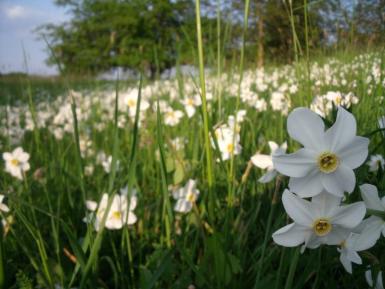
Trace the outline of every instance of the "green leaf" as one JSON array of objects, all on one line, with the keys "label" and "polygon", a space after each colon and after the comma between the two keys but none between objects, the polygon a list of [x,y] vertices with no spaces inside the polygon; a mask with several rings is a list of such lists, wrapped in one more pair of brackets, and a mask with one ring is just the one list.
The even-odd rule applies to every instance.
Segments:
[{"label": "green leaf", "polygon": [[153,278],[153,276],[150,270],[149,270],[144,266],[140,266],[139,271],[140,269],[140,288],[150,288],[151,286],[151,281]]},{"label": "green leaf", "polygon": [[242,269],[240,261],[237,257],[232,254],[228,253],[230,254],[227,254],[228,259],[230,264],[232,273],[236,274],[242,272]]},{"label": "green leaf", "polygon": [[182,182],[184,178],[184,170],[182,164],[180,162],[176,162],[175,167],[175,171],[173,177],[174,184],[178,184]]},{"label": "green leaf", "polygon": [[175,161],[172,157],[168,156],[166,159],[166,169],[167,173],[170,173],[175,170]]}]

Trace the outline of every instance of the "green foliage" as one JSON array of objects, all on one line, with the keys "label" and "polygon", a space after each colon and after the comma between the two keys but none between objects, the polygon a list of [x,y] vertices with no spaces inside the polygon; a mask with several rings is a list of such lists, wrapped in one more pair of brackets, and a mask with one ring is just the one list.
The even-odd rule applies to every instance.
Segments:
[{"label": "green foliage", "polygon": [[31,289],[35,287],[33,287],[33,283],[32,281],[23,271],[19,270],[16,275],[16,285],[18,289]]},{"label": "green foliage", "polygon": [[[52,65],[61,65],[62,70],[68,74],[95,74],[119,67],[147,73],[153,78],[166,69],[181,64],[193,64],[197,62],[195,50],[196,29],[195,22],[194,1],[187,0],[60,0],[56,4],[66,7],[71,12],[72,18],[69,22],[61,25],[45,25],[39,29],[39,33],[44,36],[51,46],[48,62]],[[324,1],[312,0],[259,0],[250,2],[250,13],[244,51],[247,65],[262,64],[267,59],[280,63],[294,60],[294,55],[306,55],[308,51],[313,51],[334,49],[337,45],[345,48],[349,45],[365,47],[383,44],[385,32],[383,13],[385,7],[383,1],[377,0],[358,1],[355,5],[339,0],[328,0]],[[245,2],[238,0],[207,0],[202,3],[201,25],[202,29],[202,40],[207,52],[206,63],[214,66],[217,37],[219,35],[224,64],[238,61],[242,45],[243,16]],[[220,29],[219,34],[215,33],[218,19]],[[215,14],[219,6],[220,16]]]},{"label": "green foliage", "polygon": [[[68,73],[95,73],[117,67],[129,68],[150,71],[153,77],[156,73],[174,65],[178,56],[177,51],[183,51],[185,55],[189,53],[188,43],[183,35],[184,32],[193,37],[192,31],[194,15],[190,1],[182,0],[178,1],[162,0],[140,0],[124,1],[110,0],[106,1],[94,0],[86,0],[75,3],[71,1],[59,3],[70,6],[74,18],[69,23],[57,26],[49,25],[44,27],[45,32],[52,43],[53,52],[59,61],[64,71]],[[50,62],[54,64],[54,57],[50,57]]]}]

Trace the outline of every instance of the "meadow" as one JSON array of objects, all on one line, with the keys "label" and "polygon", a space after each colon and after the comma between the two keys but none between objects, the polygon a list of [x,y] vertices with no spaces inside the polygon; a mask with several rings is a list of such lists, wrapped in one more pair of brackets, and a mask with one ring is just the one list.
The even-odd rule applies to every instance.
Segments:
[{"label": "meadow", "polygon": [[[141,80],[133,84],[120,80],[109,83],[90,82],[77,86],[69,81],[63,83],[63,90],[26,79],[17,84],[2,81],[1,120],[0,134],[3,163],[0,170],[2,232],[1,237],[0,285],[4,288],[160,288],[371,288],[383,288],[381,274],[385,269],[384,212],[385,179],[384,174],[385,137],[384,130],[385,101],[384,54],[380,50],[365,53],[323,58],[306,63],[297,62],[291,65],[206,74],[204,78],[178,75],[175,79],[151,81]],[[336,241],[324,237],[342,226],[323,219],[309,228],[315,232],[315,239],[297,240],[287,243],[276,231],[287,224],[298,221],[306,201],[297,198],[316,198],[315,183],[309,183],[304,192],[289,181],[296,168],[285,168],[285,151],[292,153],[300,149],[303,139],[289,124],[288,118],[298,118],[297,128],[309,136],[317,129],[307,127],[322,120],[327,128],[342,122],[342,115],[347,119],[356,118],[357,135],[370,139],[369,149],[353,150],[353,155],[361,157],[354,167],[354,184],[343,175],[337,175],[337,188],[332,194],[346,209],[342,214],[350,225]],[[366,196],[373,194],[373,186],[365,191],[364,183],[377,186],[379,193],[374,201]],[[337,138],[347,140],[349,127],[338,131]],[[313,114],[297,107],[308,107],[320,116]],[[328,162],[332,170],[324,174],[333,175],[333,163]],[[289,186],[297,195],[285,191]],[[302,231],[293,232],[295,240]],[[333,206],[328,199],[324,206]],[[346,207],[353,208],[351,216]],[[290,210],[290,202],[297,204]]]}]

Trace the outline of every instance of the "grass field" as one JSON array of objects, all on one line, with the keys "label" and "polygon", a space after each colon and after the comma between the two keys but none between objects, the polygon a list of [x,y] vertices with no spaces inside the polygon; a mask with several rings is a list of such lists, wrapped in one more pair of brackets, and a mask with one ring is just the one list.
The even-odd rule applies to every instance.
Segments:
[{"label": "grass field", "polygon": [[[274,288],[369,288],[365,276],[365,271],[372,270],[373,275],[385,270],[385,239],[380,230],[359,231],[357,224],[349,229],[366,240],[372,236],[372,246],[358,251],[363,265],[353,265],[352,275],[346,271],[340,261],[340,251],[349,247],[342,238],[338,244],[317,246],[300,253],[300,246],[284,247],[273,240],[272,234],[295,218],[286,213],[281,201],[282,194],[289,185],[289,177],[279,173],[275,178],[271,158],[258,154],[270,155],[269,140],[280,145],[287,141],[287,153],[293,153],[302,146],[287,133],[287,118],[296,107],[309,107],[322,116],[328,128],[336,121],[337,107],[344,106],[357,120],[357,135],[370,138],[369,153],[354,169],[356,182],[350,193],[344,190],[343,204],[363,204],[359,186],[366,183],[378,186],[379,197],[384,197],[385,185],[384,169],[385,135],[380,129],[379,118],[385,114],[385,55],[379,51],[343,57],[338,55],[320,60],[283,66],[206,75],[206,79],[180,76],[173,80],[137,82],[133,85],[120,81],[110,83],[30,80],[1,80],[0,149],[3,154],[4,162],[0,169],[0,191],[5,197],[0,208],[3,224],[1,244],[0,281],[3,288]],[[383,224],[385,207],[373,210],[367,203],[366,220],[373,214]],[[310,123],[301,122],[298,126],[306,128]],[[29,156],[22,152],[13,150],[20,146]]]}]

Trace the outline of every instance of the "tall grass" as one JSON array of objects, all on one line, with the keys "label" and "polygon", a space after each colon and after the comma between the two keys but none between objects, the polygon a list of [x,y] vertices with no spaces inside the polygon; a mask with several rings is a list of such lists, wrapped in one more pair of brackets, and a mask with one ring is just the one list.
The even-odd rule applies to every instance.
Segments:
[{"label": "tall grass", "polygon": [[[43,101],[37,101],[33,81],[23,84],[27,98],[21,99],[28,105],[36,129],[26,133],[20,144],[31,156],[31,169],[23,182],[17,181],[0,168],[0,189],[7,193],[7,201],[15,220],[4,237],[0,239],[0,288],[74,288],[194,288],[253,288],[257,289],[342,288],[364,288],[363,268],[356,268],[353,276],[343,272],[335,248],[326,247],[318,251],[308,250],[302,255],[298,248],[290,249],[277,246],[271,239],[271,233],[288,222],[280,201],[281,194],[289,181],[280,175],[273,183],[263,184],[257,182],[262,172],[251,165],[250,158],[255,152],[267,153],[267,140],[274,140],[281,143],[288,138],[285,129],[285,116],[269,107],[265,112],[259,112],[241,101],[243,82],[250,74],[245,69],[245,53],[250,1],[246,0],[243,20],[242,47],[230,70],[225,70],[223,49],[228,31],[222,27],[219,0],[216,23],[216,58],[212,61],[207,59],[202,31],[200,0],[195,0],[197,39],[190,49],[196,49],[199,66],[199,94],[203,103],[198,113],[190,119],[185,118],[175,127],[165,125],[165,115],[161,110],[161,100],[183,110],[177,98],[172,102],[167,92],[150,99],[156,110],[145,112],[140,111],[145,85],[142,79],[134,85],[119,80],[111,84],[114,95],[114,108],[93,106],[89,125],[78,114],[81,105],[70,91],[72,84],[69,79],[65,80],[64,93],[70,96],[73,130],[58,141],[47,128],[37,128],[39,121],[36,110]],[[138,190],[137,224],[118,230],[106,230],[107,213],[103,214],[100,230],[96,232],[91,224],[85,224],[82,220],[86,212],[85,200],[99,201],[104,191],[110,196],[106,212],[112,208],[112,196],[125,186]],[[345,90],[353,87],[342,83],[332,84],[319,91],[310,75],[313,62],[328,62],[328,58],[312,59],[309,52],[307,2],[304,0],[306,43],[299,43],[291,1],[287,1],[288,21],[292,27],[295,78],[298,82],[299,91],[292,95],[292,107],[309,103],[315,95],[324,93],[328,90]],[[358,81],[354,91],[360,98],[360,103],[353,107],[360,134],[368,133],[372,138],[371,152],[385,153],[385,140],[376,128],[377,117],[385,112],[376,101],[385,93],[382,85],[371,86],[372,91],[368,93],[367,75],[348,71],[349,82]],[[240,133],[242,153],[224,161],[213,138],[214,128],[241,109],[247,109],[247,116]],[[174,201],[170,193],[174,188],[183,186],[188,179],[197,179],[200,195],[191,212],[183,215],[173,211]],[[112,156],[110,173],[106,173],[98,164],[90,177],[85,174],[86,164],[91,161],[82,155],[81,140],[83,133],[88,133],[96,150],[104,150]],[[120,95],[128,88],[137,88],[138,94],[134,117],[121,126]],[[373,264],[384,271],[385,257],[382,253],[385,245],[383,238],[377,247],[365,256],[365,265]],[[384,174],[380,172],[376,175],[368,174],[365,168],[357,172],[361,179],[376,182],[381,189],[385,188]],[[90,94],[99,92],[100,101],[107,95],[107,91],[98,89],[98,84],[91,82],[83,92],[85,97],[98,98]],[[1,135],[1,151],[10,151],[16,146],[7,135]],[[178,95],[183,95],[190,79],[178,74]],[[172,148],[172,139],[183,136],[187,140],[181,149]],[[206,63],[216,63],[217,72],[212,76],[205,75]],[[236,79],[237,94],[233,98],[226,88]],[[211,82],[215,82],[214,100],[206,99]],[[341,68],[355,58],[346,55],[344,60],[337,54]],[[111,119],[100,119],[100,110],[112,110]],[[285,68],[266,65],[266,75]],[[268,100],[272,91],[258,93]],[[94,124],[104,124],[104,130],[95,129]],[[229,72],[227,83],[223,81],[223,72]],[[384,72],[384,52],[379,57]],[[297,146],[292,142],[288,143],[290,151]],[[41,167],[44,173],[41,177],[37,172]],[[235,116],[235,127],[239,122]]]},{"label": "tall grass", "polygon": [[210,128],[210,122],[209,115],[207,110],[206,87],[205,76],[204,63],[203,46],[201,26],[200,5],[200,0],[195,0],[196,16],[197,43],[198,50],[199,70],[200,89],[200,93],[202,100],[202,108],[204,136],[205,151],[206,165],[207,177],[207,181],[209,192],[209,196],[208,209],[210,217],[213,218],[214,212],[213,206],[214,200],[213,192],[212,191],[214,179],[213,164],[209,132]]}]

